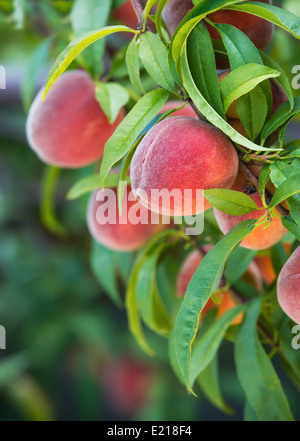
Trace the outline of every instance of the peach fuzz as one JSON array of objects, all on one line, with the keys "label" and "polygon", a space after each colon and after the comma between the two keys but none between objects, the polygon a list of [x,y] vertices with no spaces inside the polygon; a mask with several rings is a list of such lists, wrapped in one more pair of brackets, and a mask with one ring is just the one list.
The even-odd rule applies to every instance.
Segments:
[{"label": "peach fuzz", "polygon": [[[199,119],[197,115],[190,104],[186,104],[182,109],[176,111],[170,115],[170,117],[177,116],[186,116],[191,117],[197,119]],[[163,108],[160,113],[163,113],[168,111],[179,107],[183,105],[184,104],[180,101],[168,101],[163,107]]]},{"label": "peach fuzz", "polygon": [[105,143],[112,135],[124,116],[125,111],[121,110],[114,124],[110,124],[106,116],[95,97],[94,84],[92,80],[85,71],[75,70],[64,73],[54,84],[50,90],[44,102],[42,102],[43,88],[37,95],[31,107],[27,121],[27,138],[30,145],[44,163],[64,168],[78,168],[86,166],[100,159],[103,155]]},{"label": "peach fuzz", "polygon": [[[200,190],[215,188],[229,188],[233,185],[238,169],[238,157],[236,151],[230,141],[220,130],[208,123],[185,116],[176,116],[167,118],[156,125],[148,132],[137,148],[131,164],[131,177],[132,187],[135,197],[145,206],[156,213],[179,216],[197,214],[203,210],[199,208],[197,202],[203,202],[205,210],[211,206],[205,200]],[[161,199],[151,198],[152,190],[160,191],[165,190],[170,192],[177,191],[184,197],[184,211],[181,201],[171,199],[170,207],[163,204]],[[184,190],[190,190],[189,194],[184,196]]]},{"label": "peach fuzz", "polygon": [[[122,213],[120,217],[119,212],[117,198],[117,189],[111,189],[114,194],[115,198],[109,198],[106,192],[104,201],[97,201],[97,191],[92,193],[89,201],[87,213],[87,222],[90,233],[95,240],[109,249],[116,251],[133,251],[139,249],[145,245],[151,237],[169,226],[163,223],[163,219],[159,217],[159,223],[155,224],[151,222],[151,214],[146,208],[142,206],[132,197],[132,193],[130,187],[127,188],[127,201],[125,193],[122,205]],[[107,210],[104,215],[107,217],[109,212],[116,212],[116,223],[108,222],[103,225],[98,223],[96,216],[103,215],[97,211],[101,208]],[[134,224],[129,222],[128,215],[132,209],[140,219],[144,219],[148,222],[144,224],[140,223]]]},{"label": "peach fuzz", "polygon": [[279,276],[277,284],[277,296],[279,304],[282,309],[295,323],[300,324],[300,247],[298,247],[290,257],[285,264],[282,269]]}]

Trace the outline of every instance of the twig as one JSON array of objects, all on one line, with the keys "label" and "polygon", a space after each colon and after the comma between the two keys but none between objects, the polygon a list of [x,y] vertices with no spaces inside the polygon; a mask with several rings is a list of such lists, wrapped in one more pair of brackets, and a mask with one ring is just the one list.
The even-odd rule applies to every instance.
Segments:
[{"label": "twig", "polygon": [[203,116],[202,115],[194,103],[190,98],[188,101],[188,102],[193,109],[195,113],[196,113],[199,118],[199,119],[203,120]]},{"label": "twig", "polygon": [[[257,189],[259,189],[259,180],[251,171],[242,159],[240,159],[240,165],[242,172],[251,185],[252,185]],[[290,212],[282,205],[280,204],[276,206],[277,211],[283,216],[287,216]],[[268,201],[269,205],[271,201],[273,196],[265,187],[265,191],[266,199]]]},{"label": "twig", "polygon": [[[143,27],[143,17],[144,7],[140,0],[131,0],[132,5],[137,17],[138,21],[138,25],[137,29],[141,31],[142,31]],[[152,21],[148,19],[147,22],[146,26],[146,30],[147,30],[151,32],[156,33],[156,29],[154,24]]]}]

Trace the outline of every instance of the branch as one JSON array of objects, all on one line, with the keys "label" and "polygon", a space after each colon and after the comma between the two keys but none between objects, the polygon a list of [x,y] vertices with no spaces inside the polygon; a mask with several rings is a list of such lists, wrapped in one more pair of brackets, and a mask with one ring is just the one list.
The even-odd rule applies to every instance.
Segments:
[{"label": "branch", "polygon": [[[259,189],[259,180],[251,171],[244,162],[240,158],[240,166],[242,171],[244,175],[251,185],[252,185],[257,189]],[[286,216],[290,213],[289,212],[283,205],[280,204],[276,206],[277,211],[279,212],[281,216]],[[271,202],[273,196],[265,187],[265,193],[267,200]]]},{"label": "branch", "polygon": [[[143,28],[143,17],[144,7],[140,0],[131,0],[132,6],[136,14],[138,21],[138,25],[137,29],[140,30],[144,29]],[[146,31],[147,30],[151,32],[156,33],[156,29],[154,24],[151,20],[147,19],[146,27]]]}]

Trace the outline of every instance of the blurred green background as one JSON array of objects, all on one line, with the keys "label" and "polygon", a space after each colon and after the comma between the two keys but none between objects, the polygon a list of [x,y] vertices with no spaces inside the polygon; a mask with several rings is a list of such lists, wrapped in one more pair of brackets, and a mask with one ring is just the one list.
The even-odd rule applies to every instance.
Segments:
[{"label": "blurred green background", "polygon": [[[57,189],[55,202],[58,217],[69,233],[65,236],[58,236],[48,231],[41,218],[40,206],[43,184],[47,170],[27,145],[25,131],[26,113],[37,88],[43,84],[54,59],[70,40],[69,13],[72,1],[30,1],[24,17],[21,1],[15,3],[16,8],[11,16],[12,2],[0,0],[1,19],[0,26],[0,65],[6,66],[7,90],[0,90],[0,324],[7,329],[7,350],[0,350],[0,420],[125,420],[129,419],[156,420],[242,420],[244,395],[236,379],[231,343],[224,341],[220,353],[221,388],[228,403],[236,412],[231,415],[225,415],[212,406],[204,396],[190,397],[176,379],[169,365],[166,340],[149,333],[148,337],[156,351],[156,357],[152,359],[142,354],[129,332],[125,309],[116,307],[109,297],[119,294],[123,295],[133,256],[116,254],[112,264],[107,251],[92,243],[86,227],[85,215],[87,198],[72,202],[66,200],[66,193],[79,178],[88,174],[90,170],[62,171]],[[292,79],[292,67],[300,63],[299,43],[278,29],[269,52],[285,69]],[[300,408],[293,385],[283,375],[283,381],[296,419],[300,419]],[[300,15],[299,0],[285,0],[277,4]],[[112,38],[107,42],[109,51],[116,53],[127,42]],[[296,120],[287,135],[294,139],[299,138],[299,126]]]}]

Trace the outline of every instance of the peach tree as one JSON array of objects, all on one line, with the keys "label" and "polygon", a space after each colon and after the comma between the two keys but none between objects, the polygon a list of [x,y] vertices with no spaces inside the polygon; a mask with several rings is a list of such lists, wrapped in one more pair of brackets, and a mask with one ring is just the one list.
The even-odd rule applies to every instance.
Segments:
[{"label": "peach tree", "polygon": [[[300,323],[300,261],[298,244],[300,239],[300,180],[299,175],[300,139],[286,142],[286,130],[300,109],[300,98],[295,98],[289,77],[281,66],[264,51],[272,39],[275,26],[279,27],[296,39],[300,39],[300,18],[268,1],[214,0],[156,0],[123,2],[76,0],[72,6],[70,18],[74,38],[57,58],[44,88],[31,108],[27,128],[29,143],[44,161],[53,167],[49,172],[49,187],[55,177],[56,167],[75,168],[94,163],[96,172],[75,183],[67,196],[73,200],[91,192],[88,214],[89,229],[94,239],[91,261],[95,274],[115,303],[122,305],[116,279],[126,279],[125,302],[130,330],[140,347],[151,356],[155,354],[144,327],[168,340],[170,363],[180,382],[193,394],[200,388],[212,403],[226,412],[230,410],[221,395],[218,376],[218,350],[224,338],[234,343],[237,374],[246,396],[245,420],[293,420],[289,404],[271,359],[276,353],[295,387],[300,389],[300,354],[292,345],[294,325]],[[145,198],[154,189],[191,190],[189,217],[204,212],[204,232],[198,236],[186,234],[185,224],[175,221],[184,214],[175,202],[167,213],[162,203],[155,204]],[[161,217],[156,228],[124,223],[124,181],[131,187],[139,216],[148,218],[153,211],[159,216],[171,215],[169,222],[164,223]],[[115,225],[98,225],[97,211],[105,212],[98,190],[111,189],[117,197],[104,208],[117,210]],[[120,35],[125,43],[111,54],[105,47],[105,41]],[[71,69],[75,60],[81,68],[79,73]],[[130,20],[138,26],[125,25]],[[135,11],[137,19],[128,16]]]}]

